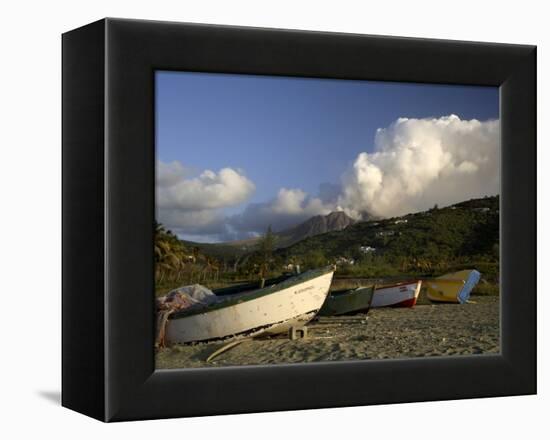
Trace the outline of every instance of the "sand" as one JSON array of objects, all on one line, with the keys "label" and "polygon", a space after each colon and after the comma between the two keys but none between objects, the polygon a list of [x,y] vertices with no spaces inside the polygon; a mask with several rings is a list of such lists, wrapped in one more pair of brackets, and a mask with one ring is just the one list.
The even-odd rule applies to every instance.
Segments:
[{"label": "sand", "polygon": [[322,318],[308,324],[308,338],[291,341],[287,336],[247,340],[207,362],[208,356],[227,343],[216,343],[172,346],[158,351],[156,359],[156,368],[161,369],[270,364],[393,358],[408,358],[430,356],[470,355],[475,354],[498,353],[500,344],[499,332],[499,298],[495,296],[471,297],[475,303],[461,305],[455,304],[434,304],[418,305],[413,308],[391,308],[371,309],[368,314],[339,317]]}]

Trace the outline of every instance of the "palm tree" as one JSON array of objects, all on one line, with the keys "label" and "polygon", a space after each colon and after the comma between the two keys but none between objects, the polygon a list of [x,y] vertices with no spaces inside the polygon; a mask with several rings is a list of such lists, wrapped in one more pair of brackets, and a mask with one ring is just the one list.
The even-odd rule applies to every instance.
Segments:
[{"label": "palm tree", "polygon": [[202,254],[199,248],[194,246],[190,253],[183,242],[174,234],[170,230],[166,229],[160,224],[156,223],[155,228],[154,259],[155,257],[155,276],[156,282],[160,284],[164,281],[168,281],[172,283],[178,283],[183,280],[190,283],[194,282],[195,274],[198,274],[198,282],[205,281],[213,275],[216,281],[219,279],[220,263],[215,259],[206,255]]},{"label": "palm tree", "polygon": [[165,278],[175,280],[180,278],[182,269],[185,267],[185,248],[181,241],[169,230],[166,230],[161,224],[155,223],[155,236],[154,251],[156,268],[155,272],[158,283],[162,283]]}]

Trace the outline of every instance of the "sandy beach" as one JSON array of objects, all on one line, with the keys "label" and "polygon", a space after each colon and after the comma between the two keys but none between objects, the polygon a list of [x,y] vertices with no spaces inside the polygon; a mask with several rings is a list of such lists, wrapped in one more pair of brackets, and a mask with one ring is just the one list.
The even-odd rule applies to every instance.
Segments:
[{"label": "sandy beach", "polygon": [[462,355],[498,353],[500,344],[499,332],[499,296],[472,296],[472,302],[464,305],[452,304],[421,304],[411,308],[388,308],[372,309],[368,313],[349,316],[320,318],[308,323],[308,335],[306,339],[290,340],[286,335],[245,341],[207,362],[207,357],[227,343],[213,343],[189,345],[174,345],[160,350],[156,357],[156,369],[164,369],[310,362],[436,356]]}]

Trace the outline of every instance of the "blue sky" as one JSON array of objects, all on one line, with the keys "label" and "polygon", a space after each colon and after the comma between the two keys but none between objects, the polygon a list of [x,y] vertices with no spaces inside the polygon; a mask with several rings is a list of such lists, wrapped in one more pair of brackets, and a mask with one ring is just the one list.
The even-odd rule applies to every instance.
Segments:
[{"label": "blue sky", "polygon": [[[185,177],[192,179],[205,170],[216,172],[226,167],[236,170],[253,183],[255,190],[245,199],[233,204],[224,204],[217,210],[218,224],[220,218],[239,214],[250,204],[262,204],[274,199],[282,187],[300,189],[310,197],[318,196],[320,184],[327,183],[341,185],[343,173],[352,166],[361,152],[372,153],[374,149],[374,136],[378,128],[387,128],[399,118],[438,118],[453,114],[464,120],[476,119],[483,121],[499,118],[498,88],[449,85],[438,85],[242,75],[175,72],[156,72],[156,146],[157,160],[166,163],[178,161],[190,171]],[[189,238],[217,240],[210,234],[194,233]],[[182,236],[187,234],[178,227],[174,227]]]}]

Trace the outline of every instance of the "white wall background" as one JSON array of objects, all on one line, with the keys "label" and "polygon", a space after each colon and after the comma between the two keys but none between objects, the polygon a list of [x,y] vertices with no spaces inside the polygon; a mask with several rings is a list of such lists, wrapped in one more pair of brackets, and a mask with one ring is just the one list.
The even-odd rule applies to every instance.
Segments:
[{"label": "white wall background", "polygon": [[[548,98],[550,70],[546,50],[548,46],[548,14],[544,12],[544,2],[525,0],[521,2],[486,2],[465,0],[454,2],[416,0],[359,2],[341,0],[337,2],[259,1],[200,1],[176,2],[167,0],[23,1],[1,3],[0,74],[1,149],[0,162],[1,221],[0,234],[0,291],[2,295],[0,387],[0,437],[5,438],[57,437],[62,438],[203,438],[232,436],[240,439],[311,438],[360,438],[397,437],[431,439],[485,438],[500,436],[538,439],[548,430],[548,410],[542,409],[549,401],[548,361],[549,303],[542,277],[550,260],[544,253],[549,247],[548,228],[544,228],[549,212],[545,191],[549,189],[548,156]],[[140,422],[105,425],[60,407],[58,402],[60,386],[60,364],[61,178],[60,136],[61,130],[61,33],[105,16],[392,35],[537,44],[539,60],[539,234],[539,396],[377,406],[353,408]]]}]

